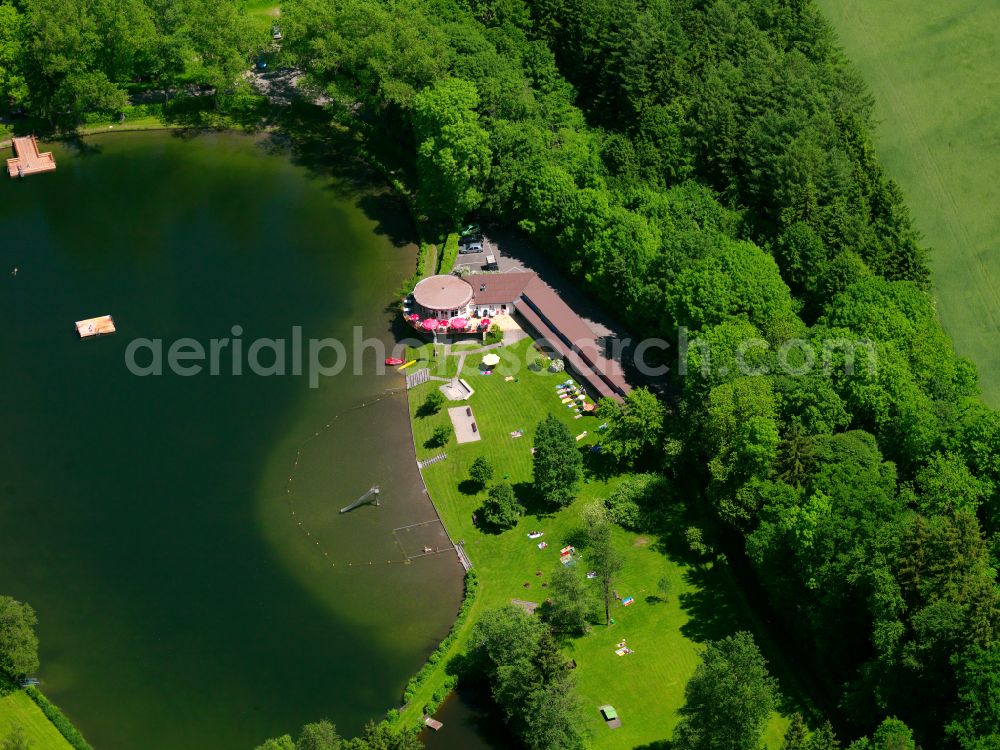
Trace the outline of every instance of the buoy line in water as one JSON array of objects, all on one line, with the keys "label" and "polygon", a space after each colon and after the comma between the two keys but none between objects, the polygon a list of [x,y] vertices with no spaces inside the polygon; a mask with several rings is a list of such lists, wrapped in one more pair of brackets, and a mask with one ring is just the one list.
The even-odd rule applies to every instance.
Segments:
[{"label": "buoy line in water", "polygon": [[[290,516],[302,532],[319,550],[325,558],[330,558],[330,550],[303,523],[297,515],[294,506],[293,482],[303,449],[312,441],[318,438],[333,427],[341,416],[372,406],[405,390],[401,388],[393,388],[385,391],[378,397],[342,411],[331,417],[325,425],[306,438],[298,445],[290,474],[286,482],[285,495]],[[394,535],[394,540],[404,559],[394,560],[374,560],[354,562],[342,562],[328,561],[331,568],[369,567],[379,565],[409,565],[411,560]],[[448,549],[414,556],[421,557],[452,550]]]}]

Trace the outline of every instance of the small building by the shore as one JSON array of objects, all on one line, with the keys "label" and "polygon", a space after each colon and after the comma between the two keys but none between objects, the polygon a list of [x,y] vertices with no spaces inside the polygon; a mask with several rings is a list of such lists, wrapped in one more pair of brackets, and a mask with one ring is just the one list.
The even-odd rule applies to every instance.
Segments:
[{"label": "small building by the shore", "polygon": [[560,295],[532,272],[474,273],[463,277],[455,275],[435,275],[420,281],[403,305],[405,319],[416,330],[439,337],[484,333],[495,316],[513,316],[515,312],[533,329],[538,339],[545,342],[554,355],[562,358],[596,395],[619,399],[631,390],[619,362],[605,354],[603,347],[587,323],[561,299]]},{"label": "small building by the shore", "polygon": [[512,272],[488,274],[469,274],[464,277],[453,275],[435,275],[422,280],[415,287],[412,294],[411,312],[425,318],[436,318],[442,320],[480,318],[513,314],[525,288],[537,276],[530,272]]}]

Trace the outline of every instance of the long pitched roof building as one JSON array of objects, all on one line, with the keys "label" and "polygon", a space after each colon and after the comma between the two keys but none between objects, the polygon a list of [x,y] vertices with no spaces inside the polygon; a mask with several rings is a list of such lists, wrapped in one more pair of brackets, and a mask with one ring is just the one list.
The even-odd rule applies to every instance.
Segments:
[{"label": "long pitched roof building", "polygon": [[556,291],[532,272],[511,272],[507,273],[470,274],[464,277],[445,275],[432,276],[419,282],[413,292],[414,302],[423,313],[430,316],[462,318],[469,315],[491,315],[518,312],[534,331],[538,338],[566,363],[595,392],[601,396],[619,399],[631,390],[620,363],[606,354],[605,349],[589,325],[566,304]]}]

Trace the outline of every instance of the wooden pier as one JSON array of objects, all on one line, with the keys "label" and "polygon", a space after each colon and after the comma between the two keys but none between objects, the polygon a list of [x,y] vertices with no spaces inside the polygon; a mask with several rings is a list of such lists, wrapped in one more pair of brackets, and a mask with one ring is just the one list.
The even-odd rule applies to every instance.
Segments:
[{"label": "wooden pier", "polygon": [[424,716],[424,724],[429,728],[435,731],[439,730],[443,727],[443,723],[428,716]]},{"label": "wooden pier", "polygon": [[13,137],[13,144],[17,157],[6,160],[8,173],[11,178],[23,177],[38,173],[53,171],[57,168],[52,152],[39,153],[37,142],[35,136]]},{"label": "wooden pier", "polygon": [[75,322],[75,327],[80,338],[87,338],[116,333],[116,328],[112,316],[108,315],[104,315]]}]

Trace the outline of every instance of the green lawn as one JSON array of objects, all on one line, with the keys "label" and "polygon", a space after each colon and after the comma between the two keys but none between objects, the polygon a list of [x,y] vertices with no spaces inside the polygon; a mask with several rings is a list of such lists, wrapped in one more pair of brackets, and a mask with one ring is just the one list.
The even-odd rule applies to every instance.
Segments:
[{"label": "green lawn", "polygon": [[274,18],[280,15],[280,5],[274,0],[243,0],[243,7],[249,15],[258,16],[266,16]]},{"label": "green lawn", "polygon": [[22,690],[16,690],[0,697],[0,742],[6,737],[16,723],[24,729],[26,737],[31,741],[31,750],[72,750],[72,746],[68,743],[33,701]]},{"label": "green lawn", "polygon": [[[595,626],[589,635],[566,644],[566,654],[578,663],[574,674],[596,748],[631,748],[667,738],[673,729],[686,682],[698,663],[699,643],[741,629],[753,629],[760,642],[763,635],[725,567],[684,565],[670,550],[677,549],[677,540],[616,530],[616,538],[627,563],[616,590],[622,597],[633,596],[636,602],[628,608],[616,603],[613,627]],[[469,493],[466,470],[476,456],[488,455],[497,470],[496,480],[507,476],[521,499],[530,499],[531,451],[535,426],[549,411],[564,420],[574,434],[589,433],[579,444],[584,449],[596,441],[597,423],[593,417],[574,418],[555,396],[555,385],[569,376],[536,374],[522,367],[509,382],[499,366],[491,376],[478,374],[479,355],[468,355],[463,376],[476,391],[467,404],[472,407],[483,438],[477,443],[446,445],[447,459],[423,470],[429,491],[453,538],[463,541],[480,577],[479,594],[463,632],[452,649],[453,655],[466,649],[469,631],[483,609],[505,604],[514,598],[543,602],[546,583],[559,564],[559,548],[575,539],[582,506],[606,495],[615,481],[590,477],[575,504],[550,516],[529,500],[529,512],[516,528],[499,535],[481,533],[471,519],[483,496]],[[418,459],[428,457],[443,450],[423,445],[438,424],[451,424],[446,409],[433,416],[415,416],[427,393],[441,383],[429,382],[412,391],[410,401]],[[403,722],[415,722],[444,677],[439,672],[423,685],[402,715]],[[596,709],[605,702],[615,705],[624,723],[620,730],[607,730]],[[778,748],[786,721],[775,713],[768,729],[768,747]],[[524,360],[532,342],[526,340],[504,351],[504,360]],[[525,535],[532,530],[543,530],[549,548],[541,550]],[[636,653],[622,657],[614,655],[615,644],[625,638]],[[660,602],[656,583],[664,577],[670,582],[669,594]],[[787,673],[787,665],[772,663],[775,674]],[[776,652],[772,644],[761,643],[766,653]],[[413,356],[429,357],[429,346],[425,348]],[[513,439],[509,433],[521,429],[525,436]]]},{"label": "green lawn", "polygon": [[958,353],[972,358],[979,367],[985,399],[993,406],[1000,407],[1000,189],[996,184],[1000,168],[1000,50],[1000,5],[993,0],[952,0],[948,2],[914,2],[910,0],[819,0],[819,4],[837,30],[849,58],[857,65],[873,91],[878,121],[877,148],[889,174],[901,184],[918,226],[932,250],[934,278],[942,322],[954,340]]}]

